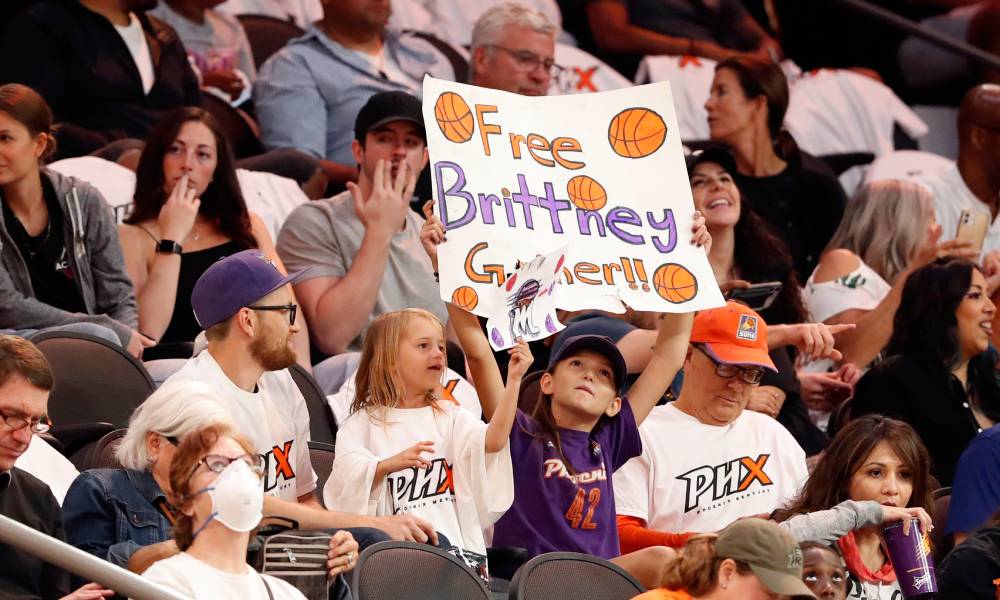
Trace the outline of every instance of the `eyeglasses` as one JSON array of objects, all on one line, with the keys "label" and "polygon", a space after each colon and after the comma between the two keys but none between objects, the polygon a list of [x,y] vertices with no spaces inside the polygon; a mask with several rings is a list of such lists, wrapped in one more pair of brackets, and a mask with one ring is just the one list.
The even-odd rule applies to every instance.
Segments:
[{"label": "eyeglasses", "polygon": [[173,436],[169,436],[162,434],[158,434],[162,437],[175,447],[179,446],[180,442],[180,441],[177,437]]},{"label": "eyeglasses", "polygon": [[552,58],[545,58],[529,50],[518,50],[492,44],[487,47],[503,50],[514,58],[517,68],[524,72],[529,72],[533,71],[540,66],[544,67],[545,72],[552,77],[558,77],[563,70]]},{"label": "eyeglasses", "polygon": [[242,460],[250,467],[253,472],[259,476],[263,475],[264,469],[264,461],[263,456],[256,454],[246,454],[234,458],[218,455],[207,455],[196,463],[191,470],[189,478],[203,465],[207,467],[210,471],[217,474],[221,473],[232,463],[238,460]]},{"label": "eyeglasses", "polygon": [[0,410],[0,419],[12,430],[19,430],[27,426],[32,433],[44,433],[50,430],[52,423],[48,416],[38,417],[29,419],[19,415],[7,414]]},{"label": "eyeglasses", "polygon": [[288,315],[288,325],[294,325],[296,319],[297,309],[297,305],[291,303],[286,305],[275,305],[253,306],[248,306],[249,309],[263,311],[279,311]]},{"label": "eyeglasses", "polygon": [[714,363],[716,374],[720,377],[727,379],[734,378],[738,373],[742,381],[750,385],[755,385],[759,384],[764,374],[763,369],[744,367],[718,362],[699,345],[695,344],[692,345]]}]

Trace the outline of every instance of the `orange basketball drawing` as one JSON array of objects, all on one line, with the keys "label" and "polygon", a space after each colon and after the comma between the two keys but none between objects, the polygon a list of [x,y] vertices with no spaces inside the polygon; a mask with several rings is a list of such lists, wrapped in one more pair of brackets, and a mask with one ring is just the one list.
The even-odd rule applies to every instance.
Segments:
[{"label": "orange basketball drawing", "polygon": [[449,140],[456,143],[463,143],[469,141],[472,137],[474,129],[474,118],[468,105],[461,96],[453,92],[443,92],[435,103],[435,117],[442,134]]},{"label": "orange basketball drawing", "polygon": [[472,287],[466,286],[462,286],[455,289],[452,295],[452,303],[464,310],[471,312],[478,305],[478,295]]},{"label": "orange basketball drawing", "polygon": [[658,267],[654,273],[653,282],[656,290],[659,295],[671,303],[679,304],[693,299],[697,293],[698,285],[694,275],[684,266],[674,263],[668,263]]},{"label": "orange basketball drawing", "polygon": [[650,155],[660,148],[665,140],[667,128],[663,118],[655,112],[646,108],[630,108],[619,112],[612,120],[608,131],[609,142],[613,150],[619,155],[626,158],[640,158]]},{"label": "orange basketball drawing", "polygon": [[594,211],[599,210],[605,206],[607,202],[607,195],[605,190],[601,184],[589,176],[583,175],[579,175],[570,179],[567,184],[567,193],[572,203],[576,206],[581,209]]}]

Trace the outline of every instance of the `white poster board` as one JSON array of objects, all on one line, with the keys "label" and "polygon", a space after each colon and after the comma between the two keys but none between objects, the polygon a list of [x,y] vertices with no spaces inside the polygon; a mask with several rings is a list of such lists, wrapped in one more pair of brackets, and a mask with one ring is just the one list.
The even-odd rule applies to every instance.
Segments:
[{"label": "white poster board", "polygon": [[594,94],[534,98],[425,77],[423,101],[436,212],[447,230],[447,241],[439,247],[439,267],[442,298],[478,315],[492,317],[494,291],[515,271],[515,265],[567,246],[568,252],[561,270],[561,285],[555,286],[555,307],[570,310],[595,309],[623,312],[623,303],[637,310],[683,312],[720,306],[724,303],[704,250],[690,245],[693,204],[668,83],[661,83]]}]

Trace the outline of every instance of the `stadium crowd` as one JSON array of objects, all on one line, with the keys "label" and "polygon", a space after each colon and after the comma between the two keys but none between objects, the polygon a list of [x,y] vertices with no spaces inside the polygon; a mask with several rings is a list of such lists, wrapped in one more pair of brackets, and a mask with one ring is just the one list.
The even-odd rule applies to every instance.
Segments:
[{"label": "stadium crowd", "polygon": [[[435,551],[493,598],[516,597],[516,584],[543,557],[573,552],[632,584],[636,598],[694,600],[809,598],[899,600],[919,589],[892,549],[911,539],[935,561],[937,598],[1000,598],[1000,321],[1000,74],[827,5],[804,11],[799,0],[17,0],[0,11],[0,513],[188,598],[258,600],[353,597],[367,558],[392,540]],[[421,94],[424,75],[529,96],[596,92],[664,79],[672,85],[695,212],[687,237],[704,253],[727,303],[698,313],[561,312],[566,330],[495,354],[478,317],[439,296],[437,249],[448,233],[434,212]],[[0,599],[92,600],[117,594],[7,543],[0,543]],[[880,4],[987,52],[1000,51],[1000,3],[996,0],[883,0]],[[103,360],[141,374],[149,388],[129,406],[112,380],[68,383]],[[319,554],[314,571],[276,568],[268,544],[295,535]],[[931,102],[954,119],[928,125],[911,108]],[[859,28],[854,48],[826,35],[832,22]],[[62,424],[56,399],[93,418]],[[927,138],[954,142],[952,154],[923,151]],[[46,348],[61,339],[74,341],[71,362]],[[108,428],[104,411],[132,413]]]}]

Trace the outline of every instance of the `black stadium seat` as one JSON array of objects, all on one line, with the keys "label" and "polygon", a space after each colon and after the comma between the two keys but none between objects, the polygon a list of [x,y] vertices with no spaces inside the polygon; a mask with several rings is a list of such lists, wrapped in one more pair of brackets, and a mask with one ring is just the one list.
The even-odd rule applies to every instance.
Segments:
[{"label": "black stadium seat", "polygon": [[336,442],[337,424],[326,398],[315,379],[301,365],[295,364],[289,368],[289,372],[305,399],[310,421],[310,440],[332,444]]},{"label": "black stadium seat", "polygon": [[[424,600],[431,598],[438,600],[488,600],[490,595],[483,581],[458,558],[433,546],[411,542],[388,541],[374,544],[363,551],[353,572],[351,587],[354,600]],[[548,596],[553,598],[562,596]]]},{"label": "black stadium seat", "polygon": [[293,23],[269,16],[264,15],[245,14],[236,16],[245,29],[250,44],[255,66],[259,69],[262,64],[271,56],[286,45],[288,41],[304,34],[303,30]]},{"label": "black stadium seat", "polygon": [[49,415],[53,422],[53,433],[58,439],[60,427],[106,422],[118,427],[126,426],[132,413],[155,389],[152,379],[142,364],[118,345],[96,337],[78,333],[55,331],[38,334],[32,340],[49,362],[53,373],[55,385],[48,402]]},{"label": "black stadium seat", "polygon": [[555,598],[571,598],[575,600],[627,600],[645,591],[642,585],[621,568],[607,561],[589,555],[570,552],[555,552],[537,556],[529,561],[515,573],[511,582],[509,598],[513,600],[549,600]]},{"label": "black stadium seat", "polygon": [[308,445],[311,464],[317,477],[316,488],[316,494],[321,504],[325,507],[323,499],[323,489],[332,471],[333,463],[335,456],[335,446],[332,444],[310,440]]},{"label": "black stadium seat", "polygon": [[220,125],[233,150],[236,159],[240,159],[255,156],[263,153],[264,149],[260,139],[259,127],[252,117],[242,110],[231,106],[228,102],[208,92],[201,94],[201,108],[213,115]]}]

